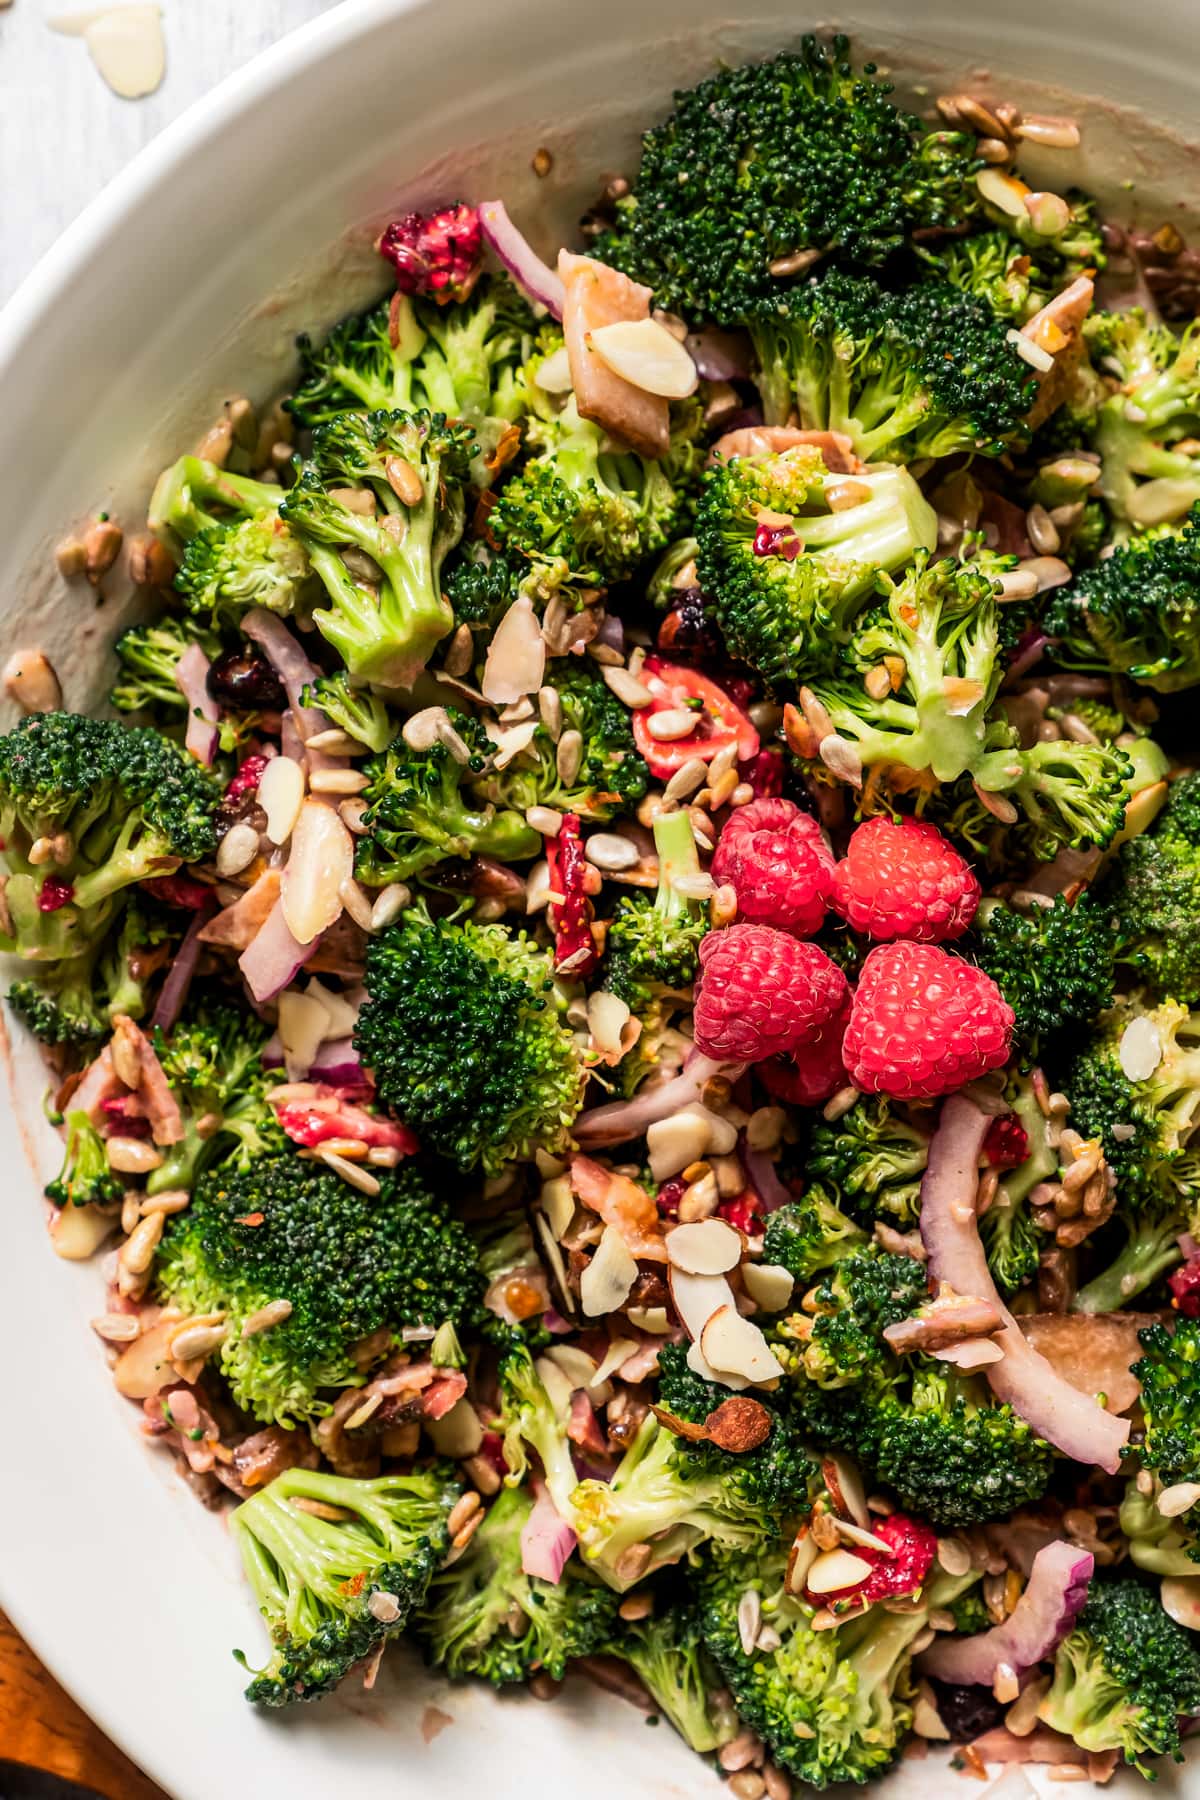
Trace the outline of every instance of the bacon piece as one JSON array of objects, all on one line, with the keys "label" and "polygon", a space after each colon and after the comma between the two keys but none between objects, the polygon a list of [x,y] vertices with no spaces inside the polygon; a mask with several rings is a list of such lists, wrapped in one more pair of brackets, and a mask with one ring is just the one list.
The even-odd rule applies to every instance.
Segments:
[{"label": "bacon piece", "polygon": [[144,1102],[154,1142],[158,1145],[171,1145],[179,1142],[185,1137],[181,1111],[150,1041],[133,1020],[126,1015],[113,1015],[114,1032],[120,1034],[135,1052],[139,1071],[138,1094]]},{"label": "bacon piece", "polygon": [[606,1455],[608,1447],[606,1441],[600,1430],[594,1407],[585,1390],[581,1388],[572,1393],[567,1424],[567,1434],[571,1441],[581,1448],[598,1455]]},{"label": "bacon piece", "polygon": [[779,453],[800,445],[812,445],[819,449],[826,468],[831,473],[856,473],[865,466],[853,450],[852,440],[843,433],[786,426],[764,426],[740,427],[721,436],[712,447],[708,460],[709,467],[721,460]]},{"label": "bacon piece", "polygon": [[629,1177],[617,1174],[589,1157],[578,1155],[571,1160],[570,1171],[571,1188],[581,1203],[617,1229],[633,1257],[662,1262],[667,1260],[661,1220],[654,1200]]},{"label": "bacon piece", "polygon": [[575,398],[580,416],[592,421],[648,458],[662,457],[669,447],[669,401],[640,389],[613,372],[590,347],[589,333],[613,322],[645,320],[650,314],[653,291],[598,261],[561,250],[557,268],[565,289],[563,328]]},{"label": "bacon piece", "polygon": [[204,925],[199,934],[201,942],[240,951],[247,949],[279,898],[282,873],[276,868],[264,871],[247,891],[235,902],[218,913]]}]

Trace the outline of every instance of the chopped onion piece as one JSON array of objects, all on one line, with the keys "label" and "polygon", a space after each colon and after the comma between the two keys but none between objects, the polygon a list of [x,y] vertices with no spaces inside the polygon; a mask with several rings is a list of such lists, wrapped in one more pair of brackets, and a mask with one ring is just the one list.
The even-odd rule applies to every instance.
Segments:
[{"label": "chopped onion piece", "polygon": [[277,901],[251,943],[238,959],[239,966],[253,999],[260,1004],[273,998],[288,986],[316,948],[316,942],[301,944],[289,929],[281,903]]},{"label": "chopped onion piece", "polygon": [[192,643],[181,656],[174,670],[175,684],[189,705],[184,746],[206,766],[211,766],[215,758],[219,740],[219,709],[208,691],[207,680],[211,662],[198,643]]},{"label": "chopped onion piece", "polygon": [[577,1540],[574,1530],[561,1519],[546,1489],[542,1487],[538,1493],[535,1504],[521,1532],[521,1563],[523,1573],[553,1583],[558,1583],[565,1565],[576,1546]]},{"label": "chopped onion piece", "polygon": [[503,202],[498,199],[480,203],[478,214],[482,235],[506,271],[531,300],[543,306],[555,320],[562,320],[565,294],[561,278],[538,257],[511,219]]},{"label": "chopped onion piece", "polygon": [[1088,1584],[1094,1571],[1093,1555],[1059,1539],[1039,1549],[1027,1584],[1008,1619],[990,1630],[968,1637],[947,1637],[937,1640],[920,1661],[923,1672],[956,1684],[991,1685],[1000,1663],[1007,1664],[1019,1675],[1051,1655],[1073,1626],[1087,1599]]}]

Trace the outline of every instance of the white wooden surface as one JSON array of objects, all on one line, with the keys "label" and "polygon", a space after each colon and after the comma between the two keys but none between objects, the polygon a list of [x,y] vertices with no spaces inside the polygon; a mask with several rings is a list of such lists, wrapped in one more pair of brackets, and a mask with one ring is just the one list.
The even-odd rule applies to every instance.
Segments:
[{"label": "white wooden surface", "polygon": [[[0,304],[77,213],[155,134],[226,75],[293,28],[329,8],[334,0],[161,0],[167,61],[164,83],[154,95],[134,101],[120,100],[103,82],[82,41],[50,31],[48,18],[99,7],[104,0],[15,0],[0,12]],[[143,273],[153,268],[155,253],[170,258],[170,243],[147,247]]]}]

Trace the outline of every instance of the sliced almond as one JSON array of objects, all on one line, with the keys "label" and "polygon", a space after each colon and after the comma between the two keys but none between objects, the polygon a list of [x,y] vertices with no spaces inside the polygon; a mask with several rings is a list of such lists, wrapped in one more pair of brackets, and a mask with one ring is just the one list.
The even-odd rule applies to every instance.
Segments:
[{"label": "sliced almond", "polygon": [[976,174],[976,185],[982,197],[1010,217],[1024,219],[1026,215],[1025,198],[1029,191],[1025,183],[1014,177],[1002,173],[999,169],[988,167]]},{"label": "sliced almond", "polygon": [[509,704],[537,691],[543,683],[546,657],[546,646],[530,597],[522,594],[513,602],[497,627],[488,650],[481,685],[482,694],[490,703],[502,705]]},{"label": "sliced almond", "polygon": [[785,1578],[785,1587],[790,1594],[801,1594],[805,1587],[808,1574],[818,1554],[818,1548],[811,1532],[807,1527],[802,1526],[793,1543],[789,1554]]},{"label": "sliced almond", "polygon": [[690,1273],[668,1263],[668,1280],[673,1304],[688,1335],[694,1342],[699,1340],[706,1325],[716,1312],[733,1307],[733,1293],[723,1274]]},{"label": "sliced almond", "polygon": [[714,1368],[742,1376],[752,1384],[782,1378],[783,1369],[771,1351],[762,1332],[752,1321],[741,1316],[732,1304],[721,1307],[706,1323],[701,1333],[700,1345],[703,1355]]},{"label": "sliced almond", "polygon": [[118,1219],[92,1205],[79,1205],[69,1204],[63,1208],[51,1227],[51,1238],[55,1253],[64,1260],[86,1261],[106,1242],[116,1228]]},{"label": "sliced almond", "polygon": [[269,760],[260,778],[256,798],[266,815],[266,833],[272,844],[281,845],[290,836],[299,814],[304,797],[305,782],[303,767],[290,757],[278,756]]},{"label": "sliced almond", "polygon": [[354,845],[351,835],[334,807],[323,800],[311,797],[304,802],[294,827],[288,864],[282,875],[281,902],[284,919],[293,936],[302,945],[311,943],[341,915],[343,905],[339,889],[353,877]]},{"label": "sliced almond", "polygon": [[795,1284],[792,1274],[781,1265],[747,1262],[742,1267],[742,1281],[749,1296],[762,1311],[772,1313],[782,1311],[790,1302]]},{"label": "sliced almond", "polygon": [[464,1396],[440,1419],[424,1419],[422,1423],[438,1455],[460,1461],[477,1453],[481,1447],[483,1439],[482,1425],[472,1404]]},{"label": "sliced almond", "polygon": [[558,1175],[543,1183],[540,1199],[542,1208],[555,1239],[561,1242],[564,1235],[569,1229],[575,1214],[575,1200],[571,1190],[569,1181],[565,1175]]},{"label": "sliced almond", "polygon": [[575,1385],[556,1363],[552,1362],[548,1356],[536,1358],[534,1366],[556,1416],[563,1420],[568,1414]]},{"label": "sliced almond", "polygon": [[646,1133],[650,1170],[655,1180],[661,1182],[678,1174],[691,1163],[702,1159],[709,1146],[709,1129],[707,1121],[691,1108],[650,1124]]},{"label": "sliced almond", "polygon": [[596,1379],[598,1365],[592,1357],[575,1345],[568,1343],[556,1343],[547,1350],[546,1357],[557,1365],[569,1381],[572,1388],[591,1388]]},{"label": "sliced almond", "polygon": [[806,1578],[805,1587],[809,1593],[821,1595],[855,1587],[869,1578],[872,1572],[872,1565],[849,1551],[841,1548],[820,1553],[814,1560]]},{"label": "sliced almond", "polygon": [[487,734],[496,747],[494,765],[497,770],[503,770],[523,751],[530,746],[538,728],[538,721],[534,719],[506,727],[498,726],[489,720],[486,724]]},{"label": "sliced almond", "polygon": [[533,384],[545,392],[556,395],[571,392],[571,375],[567,350],[564,344],[541,361],[537,366],[533,376]]},{"label": "sliced almond", "polygon": [[607,1224],[595,1253],[580,1277],[580,1296],[583,1312],[590,1317],[600,1317],[616,1310],[628,1299],[638,1275],[637,1264],[615,1226]]},{"label": "sliced almond", "polygon": [[1169,1577],[1162,1580],[1160,1590],[1161,1601],[1165,1612],[1178,1624],[1190,1630],[1200,1630],[1200,1574],[1196,1577]]},{"label": "sliced almond", "polygon": [[704,1356],[699,1343],[693,1342],[689,1347],[687,1358],[687,1365],[690,1371],[703,1380],[728,1388],[732,1391],[739,1392],[751,1384],[744,1378],[729,1372],[721,1372],[714,1369]]},{"label": "sliced almond", "polygon": [[590,1380],[584,1384],[594,1396],[597,1389],[608,1386],[608,1378],[619,1370],[625,1362],[639,1350],[640,1346],[635,1339],[618,1337],[611,1340],[609,1347]]},{"label": "sliced almond", "polygon": [[861,1475],[855,1462],[843,1453],[834,1452],[822,1462],[822,1475],[831,1498],[839,1513],[849,1517],[860,1527],[867,1528],[871,1522]]},{"label": "sliced almond", "polygon": [[740,1234],[731,1226],[719,1218],[711,1218],[700,1221],[678,1225],[666,1235],[667,1262],[684,1272],[699,1275],[722,1275],[736,1267],[741,1260],[742,1242]]},{"label": "sliced almond", "polygon": [[666,1308],[661,1306],[653,1307],[628,1307],[625,1315],[632,1326],[652,1336],[666,1336],[672,1331],[672,1324]]},{"label": "sliced almond", "polygon": [[358,1010],[346,997],[314,978],[309,981],[306,991],[308,997],[317,1001],[323,1006],[327,1014],[326,1039],[335,1039],[351,1035],[357,1022]]},{"label": "sliced almond", "polygon": [[159,1322],[127,1348],[118,1359],[113,1369],[113,1378],[118,1391],[127,1398],[141,1400],[149,1398],[176,1379],[170,1351],[171,1340],[180,1330],[181,1322],[177,1317]]},{"label": "sliced almond", "polygon": [[620,1060],[623,1053],[622,1032],[630,1017],[630,1008],[624,1000],[610,990],[598,989],[589,998],[587,1004],[587,1019],[593,1045],[603,1061],[611,1063]]},{"label": "sliced almond", "polygon": [[278,997],[278,1024],[286,1071],[290,1081],[301,1081],[308,1073],[327,1031],[328,1013],[318,998],[295,990],[286,990]]},{"label": "sliced almond", "polygon": [[588,346],[612,372],[644,392],[666,399],[682,399],[694,393],[698,384],[698,375],[694,362],[683,344],[654,318],[622,320],[593,328],[587,335]]}]

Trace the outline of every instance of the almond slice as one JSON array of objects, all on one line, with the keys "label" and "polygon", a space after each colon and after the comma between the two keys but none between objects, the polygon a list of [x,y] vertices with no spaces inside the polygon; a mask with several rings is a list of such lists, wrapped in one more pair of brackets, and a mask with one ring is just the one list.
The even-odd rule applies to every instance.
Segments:
[{"label": "almond slice", "polygon": [[783,1377],[783,1369],[769,1348],[761,1331],[752,1321],[741,1316],[733,1304],[720,1307],[708,1320],[701,1333],[700,1346],[703,1355],[714,1368],[741,1376],[751,1383],[759,1383]]},{"label": "almond slice", "polygon": [[506,705],[521,699],[524,695],[536,692],[543,682],[545,668],[546,646],[529,596],[522,594],[510,606],[497,627],[488,650],[481,686],[484,697],[493,704]]},{"label": "almond slice", "polygon": [[740,1392],[751,1384],[744,1378],[728,1372],[720,1372],[714,1369],[704,1356],[699,1343],[693,1342],[689,1347],[687,1358],[688,1368],[701,1379],[730,1389],[735,1392]]},{"label": "almond slice", "polygon": [[278,1024],[288,1081],[301,1081],[308,1073],[327,1031],[328,1013],[318,997],[289,988],[280,994],[278,1000]]},{"label": "almond slice", "polygon": [[615,1226],[607,1225],[601,1237],[598,1248],[580,1277],[580,1296],[583,1313],[589,1317],[599,1317],[614,1311],[628,1299],[638,1275],[637,1264]]},{"label": "almond slice", "polygon": [[155,1324],[122,1353],[113,1368],[113,1378],[118,1391],[128,1399],[146,1400],[176,1379],[170,1356],[170,1341],[182,1324],[178,1317]]},{"label": "almond slice", "polygon": [[666,1235],[667,1262],[682,1271],[696,1275],[722,1275],[736,1267],[741,1260],[742,1248],[741,1236],[735,1229],[719,1218],[678,1225]]},{"label": "almond slice", "polygon": [[695,364],[683,344],[654,318],[634,320],[621,320],[593,328],[587,335],[587,343],[611,371],[644,392],[666,399],[683,399],[694,393],[699,382]]},{"label": "almond slice", "polygon": [[281,903],[284,921],[299,944],[310,944],[339,917],[343,909],[340,888],[353,877],[354,841],[335,808],[325,800],[311,797],[304,801],[292,832],[289,860],[281,882]]},{"label": "almond slice", "polygon": [[807,1591],[813,1594],[825,1594],[855,1587],[869,1578],[872,1572],[872,1565],[849,1551],[840,1548],[821,1553],[813,1561],[804,1584]]},{"label": "almond slice", "polygon": [[575,1345],[567,1343],[555,1343],[546,1352],[546,1357],[560,1368],[573,1388],[590,1388],[597,1375],[597,1365],[594,1359]]},{"label": "almond slice", "polygon": [[565,1419],[569,1411],[575,1385],[556,1363],[552,1362],[548,1356],[542,1356],[535,1359],[534,1367],[557,1418]]},{"label": "almond slice", "polygon": [[692,1273],[668,1264],[668,1280],[673,1304],[688,1335],[694,1342],[699,1341],[708,1321],[719,1311],[733,1306],[733,1293],[723,1274]]},{"label": "almond slice", "polygon": [[807,1526],[801,1526],[790,1549],[785,1578],[785,1586],[788,1593],[799,1594],[803,1592],[809,1571],[817,1557],[818,1551],[813,1535]]},{"label": "almond slice", "polygon": [[283,755],[271,758],[262,773],[256,795],[257,803],[266,813],[266,834],[273,844],[280,845],[287,841],[298,818],[305,791],[305,778],[301,763]]},{"label": "almond slice", "polygon": [[795,1283],[792,1274],[781,1265],[747,1262],[742,1266],[742,1278],[746,1291],[758,1307],[764,1312],[771,1313],[782,1311],[790,1302]]}]

